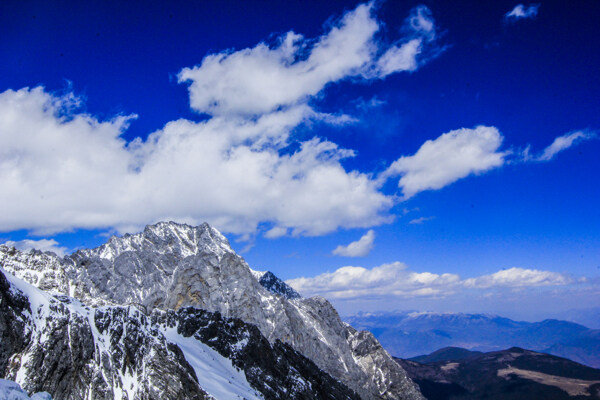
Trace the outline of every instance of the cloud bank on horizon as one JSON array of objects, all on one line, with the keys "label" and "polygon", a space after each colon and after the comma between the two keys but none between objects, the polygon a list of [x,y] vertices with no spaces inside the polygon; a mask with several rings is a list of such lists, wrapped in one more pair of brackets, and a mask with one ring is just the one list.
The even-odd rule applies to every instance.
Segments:
[{"label": "cloud bank on horizon", "polygon": [[[269,238],[291,235],[315,236],[350,228],[369,228],[393,221],[392,207],[403,199],[382,189],[386,181],[395,178],[405,200],[423,191],[440,189],[470,175],[476,175],[504,165],[513,153],[502,148],[503,136],[495,126],[454,129],[424,143],[415,154],[401,156],[380,174],[345,169],[343,162],[357,153],[319,136],[298,142],[293,137],[294,129],[315,122],[337,126],[355,123],[354,116],[322,112],[310,102],[328,86],[348,79],[370,82],[401,72],[413,72],[441,51],[434,19],[427,6],[414,7],[404,22],[403,36],[388,44],[378,34],[382,27],[371,2],[346,13],[318,37],[310,40],[295,32],[284,33],[274,44],[259,43],[252,48],[207,55],[198,66],[182,69],[177,79],[188,86],[191,109],[208,117],[200,123],[184,119],[173,120],[144,140],[124,141],[123,135],[134,116],[119,116],[103,121],[79,110],[81,100],[71,93],[61,96],[49,93],[41,87],[6,91],[0,94],[0,185],[0,231],[26,229],[35,234],[48,234],[82,228],[114,229],[124,233],[159,220],[176,220],[193,224],[207,221],[228,233],[252,235],[259,231]],[[536,158],[541,161],[551,160],[557,153],[593,135],[575,133],[558,138]],[[338,247],[335,254],[355,256],[367,254],[375,235],[367,233],[356,246]],[[512,12],[527,15],[529,8]]]},{"label": "cloud bank on horizon", "polygon": [[518,291],[535,288],[563,289],[578,285],[586,285],[590,283],[588,278],[583,277],[577,278],[565,273],[516,267],[505,269],[489,274],[466,278],[454,273],[415,272],[402,262],[392,262],[368,269],[360,266],[344,266],[332,272],[323,273],[313,277],[301,277],[285,281],[304,296],[320,295],[338,301],[399,298],[403,299],[414,298],[447,299],[470,292],[474,298],[492,294],[493,289],[505,294],[507,290]]}]

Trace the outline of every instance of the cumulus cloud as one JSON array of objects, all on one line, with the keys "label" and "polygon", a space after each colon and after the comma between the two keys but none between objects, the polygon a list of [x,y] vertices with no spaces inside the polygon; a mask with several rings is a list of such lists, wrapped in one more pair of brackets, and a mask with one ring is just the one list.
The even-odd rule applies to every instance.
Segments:
[{"label": "cumulus cloud", "polygon": [[127,116],[101,123],[85,113],[63,116],[64,101],[38,88],[0,93],[0,179],[3,189],[0,193],[0,230],[32,229],[42,233],[68,230],[77,227],[89,228],[114,227],[123,232],[157,220],[173,219],[195,224],[207,220],[227,232],[240,233],[254,232],[261,221],[268,221],[283,229],[291,229],[293,234],[316,235],[330,232],[340,227],[366,227],[388,221],[386,213],[393,200],[379,192],[376,184],[368,175],[343,169],[340,160],[354,155],[353,151],[339,148],[335,143],[315,138],[301,143],[298,151],[283,154],[279,150],[285,145],[289,131],[315,114],[307,107],[298,107],[268,114],[252,120],[216,117],[200,123],[183,120],[172,121],[143,141],[138,139],[128,144],[120,138],[127,121]]},{"label": "cumulus cloud", "polygon": [[473,278],[463,279],[458,275],[453,273],[446,273],[440,274],[428,272],[419,272],[411,271],[404,263],[395,262],[368,269],[356,266],[348,266],[340,268],[331,273],[324,273],[311,278],[302,277],[285,281],[290,285],[305,296],[320,295],[334,299],[367,299],[381,297],[399,297],[403,298],[422,297],[444,298],[466,290],[500,288],[517,288],[547,286],[565,286],[576,282],[572,277],[560,273],[533,269],[512,268]]},{"label": "cumulus cloud", "polygon": [[46,239],[36,240],[27,239],[19,241],[8,241],[2,244],[9,247],[14,247],[18,250],[23,251],[29,251],[35,249],[44,252],[50,251],[55,253],[60,256],[64,256],[67,252],[67,248],[63,246],[60,246],[58,242],[53,239]]},{"label": "cumulus cloud", "polygon": [[401,175],[398,185],[402,190],[405,198],[409,198],[424,190],[439,189],[471,174],[478,174],[503,165],[508,153],[499,151],[503,138],[496,127],[480,126],[473,129],[463,128],[446,133],[434,140],[427,140],[413,156],[404,156],[395,161],[379,178],[384,179],[399,175]]},{"label": "cumulus cloud", "polygon": [[459,276],[454,274],[435,274],[427,272],[417,273],[409,270],[405,263],[395,262],[368,269],[355,266],[348,266],[340,268],[332,273],[325,273],[312,278],[298,278],[285,281],[290,285],[304,295],[308,296],[317,294],[331,298],[365,298],[390,295],[403,297],[416,296],[433,296],[446,292],[459,282]]},{"label": "cumulus cloud", "polygon": [[[330,25],[322,36],[309,39],[290,31],[272,44],[261,43],[252,48],[207,55],[198,66],[181,70],[179,80],[189,85],[190,105],[196,111],[209,115],[200,123],[179,118],[146,137],[127,142],[122,136],[133,116],[119,116],[103,121],[79,110],[80,100],[72,94],[57,97],[40,87],[0,92],[0,231],[26,229],[39,235],[81,228],[105,228],[127,233],[159,220],[173,220],[195,224],[206,221],[226,232],[238,234],[249,240],[263,227],[268,227],[264,235],[270,239],[286,235],[321,235],[343,228],[368,228],[393,220],[390,211],[398,197],[382,193],[382,181],[400,175],[399,185],[406,199],[421,191],[440,188],[466,176],[501,166],[507,153],[498,151],[503,138],[494,126],[455,130],[427,142],[413,155],[399,158],[380,176],[344,169],[343,160],[356,156],[354,151],[320,138],[296,140],[292,134],[300,127],[309,127],[312,122],[340,125],[356,122],[352,116],[319,112],[310,101],[328,85],[346,79],[366,80],[381,79],[392,73],[417,70],[436,46],[436,27],[430,11],[422,5],[412,10],[404,23],[403,36],[390,44],[381,38],[373,3],[362,4]],[[566,146],[563,142],[551,145],[543,157],[551,157]],[[583,138],[575,135],[569,144]]]},{"label": "cumulus cloud", "polygon": [[369,174],[345,170],[341,160],[355,156],[354,151],[341,148],[335,143],[317,138],[297,142],[291,137],[294,130],[315,121],[337,125],[354,122],[351,116],[322,113],[312,107],[309,101],[329,84],[345,79],[381,79],[394,72],[413,70],[424,61],[419,57],[430,47],[434,47],[435,25],[428,9],[421,7],[414,9],[405,22],[404,37],[387,44],[378,34],[380,24],[375,15],[373,3],[360,5],[334,22],[322,36],[310,40],[293,32],[286,33],[272,45],[261,43],[252,48],[207,55],[198,66],[181,70],[179,80],[189,85],[190,105],[195,110],[209,115],[205,121],[174,120],[145,138],[126,142],[122,137],[132,116],[119,116],[105,122],[77,110],[79,101],[74,95],[54,96],[41,87],[0,93],[0,230],[26,229],[41,234],[81,228],[113,228],[120,232],[135,230],[148,223],[168,219],[195,224],[206,220],[226,232],[249,236],[255,234],[260,226],[270,226],[266,236],[272,238],[284,235],[320,235],[342,228],[365,228],[391,221],[390,211],[395,199],[380,192],[380,183]]},{"label": "cumulus cloud", "polygon": [[405,23],[407,27],[405,37],[392,44],[385,44],[375,36],[381,26],[374,15],[373,2],[360,5],[354,10],[347,13],[324,34],[316,40],[310,40],[294,32],[289,32],[278,39],[274,46],[262,42],[255,47],[233,52],[223,52],[206,56],[200,65],[182,70],[178,80],[189,84],[190,104],[196,111],[216,115],[253,115],[267,113],[306,102],[310,97],[319,93],[327,84],[351,77],[369,79],[382,78],[390,74],[403,71],[414,71],[418,66],[425,46],[431,46],[435,36],[435,25],[430,11],[424,6],[415,8]]},{"label": "cumulus cloud", "polygon": [[374,245],[375,236],[375,232],[372,230],[370,230],[358,240],[351,243],[345,246],[341,245],[338,246],[333,250],[332,254],[340,256],[349,257],[363,257],[369,254],[372,249]]},{"label": "cumulus cloud", "polygon": [[511,11],[505,14],[505,21],[514,21],[522,19],[527,19],[536,18],[540,4],[531,4],[527,6],[521,4],[516,5]]}]

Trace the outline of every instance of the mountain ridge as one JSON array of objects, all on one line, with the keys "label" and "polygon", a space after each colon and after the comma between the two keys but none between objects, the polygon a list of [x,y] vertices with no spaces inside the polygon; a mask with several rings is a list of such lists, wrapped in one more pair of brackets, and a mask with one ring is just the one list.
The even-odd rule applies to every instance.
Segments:
[{"label": "mountain ridge", "polygon": [[488,399],[509,400],[542,398],[555,400],[600,399],[600,369],[591,368],[563,358],[515,347],[506,350],[476,354],[457,360],[450,351],[445,358],[440,352],[422,356],[422,362],[400,359],[396,359],[417,383],[428,400],[478,400]]},{"label": "mountain ridge", "polygon": [[0,245],[0,265],[16,276],[46,291],[68,295],[94,307],[125,305],[134,305],[150,313],[154,310],[176,310],[188,306],[219,313],[227,318],[236,318],[256,326],[269,342],[281,341],[315,362],[317,366],[345,384],[365,399],[422,399],[417,387],[370,333],[357,331],[342,322],[337,312],[327,300],[319,297],[290,299],[270,291],[261,285],[243,259],[233,251],[226,238],[210,225],[204,224],[197,227],[171,222],[161,222],[147,227],[138,234],[111,237],[106,243],[93,249],[83,249],[63,258],[50,253],[23,253]]},{"label": "mountain ridge", "polygon": [[445,313],[425,312],[395,312],[393,313],[365,313],[347,317],[343,319],[358,328],[372,331],[385,348],[394,356],[406,359],[430,353],[445,347],[451,346],[480,351],[494,351],[516,346],[552,354],[594,367],[600,367],[600,330],[594,330],[573,322],[549,319],[538,322],[522,322],[491,314]]}]

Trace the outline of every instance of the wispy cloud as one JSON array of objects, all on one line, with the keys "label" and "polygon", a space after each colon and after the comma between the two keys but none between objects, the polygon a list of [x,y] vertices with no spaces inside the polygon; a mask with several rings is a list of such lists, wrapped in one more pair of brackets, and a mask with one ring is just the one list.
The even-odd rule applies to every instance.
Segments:
[{"label": "wispy cloud", "polygon": [[264,237],[271,239],[273,239],[287,235],[288,231],[288,229],[284,227],[279,226],[275,226],[267,231],[266,233],[265,231]]},{"label": "wispy cloud", "polygon": [[505,20],[511,22],[516,21],[522,19],[527,19],[536,18],[540,4],[532,4],[528,5],[518,4],[510,11],[505,14]]},{"label": "wispy cloud", "polygon": [[[522,152],[513,152],[509,150],[501,150],[502,143],[504,138],[497,128],[489,126],[479,126],[475,128],[463,128],[445,133],[435,139],[426,141],[413,155],[403,156],[392,163],[378,178],[381,183],[393,177],[400,176],[398,186],[402,191],[404,199],[408,199],[425,190],[438,190],[468,176],[482,174],[492,169],[501,167],[508,162],[537,161],[551,161],[558,153],[586,140],[594,139],[598,137],[595,132],[582,130],[571,132],[557,138],[538,155],[531,155],[529,146]],[[411,223],[423,222],[426,220],[414,219]]]},{"label": "wispy cloud", "polygon": [[345,246],[341,245],[337,246],[333,251],[332,254],[340,256],[351,257],[363,257],[368,255],[374,246],[375,234],[374,230],[370,230],[358,240],[351,243]]},{"label": "wispy cloud", "polygon": [[427,221],[433,220],[435,217],[433,216],[429,216],[431,217],[421,217],[413,219],[409,221],[409,224],[422,224]]},{"label": "wispy cloud", "polygon": [[8,241],[2,244],[9,247],[14,247],[18,250],[23,251],[29,251],[35,249],[44,252],[50,251],[55,253],[60,256],[64,256],[67,252],[67,248],[59,245],[57,241],[53,239],[44,239],[36,240],[26,239],[19,241]]},{"label": "wispy cloud", "polygon": [[583,141],[592,139],[597,137],[595,133],[587,131],[576,131],[556,138],[548,147],[544,149],[542,153],[538,156],[533,158],[534,160],[539,161],[548,161],[552,159],[560,152],[571,147],[576,144]]}]

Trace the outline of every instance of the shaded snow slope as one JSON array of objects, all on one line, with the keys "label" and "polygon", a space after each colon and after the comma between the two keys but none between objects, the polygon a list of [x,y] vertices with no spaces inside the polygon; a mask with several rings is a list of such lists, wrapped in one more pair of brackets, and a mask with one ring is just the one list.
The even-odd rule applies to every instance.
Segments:
[{"label": "shaded snow slope", "polygon": [[263,273],[258,282],[265,288],[273,294],[280,295],[288,299],[300,299],[302,296],[295,290],[290,286],[276,276],[272,272],[268,271]]},{"label": "shaded snow slope", "polygon": [[174,343],[182,350],[186,357],[186,359],[194,369],[200,385],[205,391],[217,399],[241,399],[256,400],[263,399],[263,396],[256,392],[249,384],[246,379],[244,372],[234,367],[230,359],[227,359],[211,348],[203,343],[191,337],[185,337],[178,333],[176,329],[170,328],[163,331],[165,336],[170,342]]}]

